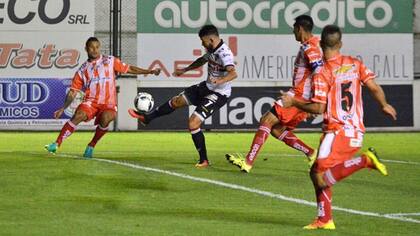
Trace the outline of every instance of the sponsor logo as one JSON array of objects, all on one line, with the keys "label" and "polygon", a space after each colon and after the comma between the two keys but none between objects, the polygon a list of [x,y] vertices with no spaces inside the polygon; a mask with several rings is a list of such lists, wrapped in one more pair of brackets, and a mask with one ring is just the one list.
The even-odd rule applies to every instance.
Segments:
[{"label": "sponsor logo", "polygon": [[0,108],[0,118],[34,118],[39,116],[40,112],[39,107],[30,105],[41,104],[47,100],[49,95],[49,90],[47,85],[42,82],[25,80],[26,81],[0,81],[0,104],[2,105]]},{"label": "sponsor logo", "polygon": [[[262,97],[254,102],[248,97],[237,97],[230,100],[226,105],[222,107],[217,111],[215,111],[219,113],[219,119],[218,123],[221,125],[226,125],[230,124],[239,125],[250,125],[254,124],[254,119],[258,120],[262,117],[263,113],[267,111],[267,109],[271,107],[275,101],[275,99],[268,97]],[[204,121],[205,125],[212,125],[213,121],[212,117],[210,117]],[[189,108],[189,114],[191,115],[194,111],[195,107],[191,106]]]},{"label": "sponsor logo", "polygon": [[[171,77],[171,72],[170,74],[171,69],[175,70],[182,69],[194,62],[193,60],[186,60],[182,59],[174,60],[173,66],[166,64],[158,59],[154,59],[150,64],[147,69],[153,69],[158,68],[162,70],[162,74],[167,77]],[[200,67],[189,71],[177,77],[182,78],[201,78],[204,74],[203,67]],[[237,37],[233,36],[228,38],[229,47],[232,51],[233,56],[236,56],[238,52],[237,47],[238,49],[237,42]],[[207,64],[212,67],[212,70],[216,71],[221,70],[221,65],[219,65],[210,59]],[[198,57],[202,55],[202,49],[192,49],[192,56]],[[230,53],[225,55],[231,55]],[[236,62],[233,63],[236,64]]]},{"label": "sponsor logo", "polygon": [[9,81],[11,80],[1,81],[0,79],[0,104],[10,105],[21,104],[28,105],[39,104],[45,102],[48,98],[49,94],[49,90],[48,86],[44,83],[39,81],[32,81],[28,80],[20,81]]},{"label": "sponsor logo", "polygon": [[344,65],[339,68],[333,72],[337,75],[340,74],[344,74],[348,72],[354,68],[356,66],[353,64],[349,65]]},{"label": "sponsor logo", "polygon": [[254,159],[259,149],[260,145],[258,144],[254,144],[251,151],[249,155],[249,160],[252,162]]},{"label": "sponsor logo", "polygon": [[[282,22],[286,22],[288,26],[292,27],[295,19],[298,15],[305,14],[309,14],[314,20],[315,26],[321,28],[329,24],[336,24],[340,27],[344,28],[350,25],[356,28],[365,28],[368,26],[376,28],[381,28],[387,26],[393,18],[393,10],[391,6],[387,1],[379,0],[374,1],[348,0],[310,1],[274,1],[226,1],[216,0],[200,1],[199,7],[195,3],[193,8],[191,1],[180,1],[166,0],[158,3],[154,9],[154,17],[157,24],[164,28],[197,28],[207,23],[213,24],[217,27],[223,29],[231,27],[238,29],[242,29],[254,25],[259,28],[266,29],[277,29],[281,27]],[[200,12],[199,18],[190,16],[190,12]],[[383,12],[379,16],[376,12]]]},{"label": "sponsor logo", "polygon": [[[59,24],[65,21],[70,25],[75,24],[87,25],[91,23],[88,20],[88,15],[82,14],[74,14],[70,11],[71,9],[71,0],[51,1],[45,0],[33,1],[26,1],[23,3],[16,0],[10,0],[6,3],[0,3],[0,10],[5,8],[6,16],[4,17],[0,17],[0,24],[4,24],[6,18],[6,20],[18,25],[22,25],[32,23],[37,17],[42,22],[47,25],[52,25]],[[58,8],[56,11],[51,11],[52,5],[54,5],[54,8]]]},{"label": "sponsor logo", "polygon": [[42,48],[36,49],[23,48],[23,43],[0,43],[0,68],[5,68],[9,66],[9,62],[11,67],[18,69],[21,68],[27,68],[37,67],[41,69],[48,69],[54,66],[58,68],[72,68],[76,67],[79,63],[80,52],[76,49],[63,49],[59,50],[55,48],[55,44],[45,44]]},{"label": "sponsor logo", "polygon": [[360,164],[362,160],[361,157],[357,157],[359,158],[355,158],[344,162],[344,167],[347,168],[352,167],[350,166],[358,165]]}]

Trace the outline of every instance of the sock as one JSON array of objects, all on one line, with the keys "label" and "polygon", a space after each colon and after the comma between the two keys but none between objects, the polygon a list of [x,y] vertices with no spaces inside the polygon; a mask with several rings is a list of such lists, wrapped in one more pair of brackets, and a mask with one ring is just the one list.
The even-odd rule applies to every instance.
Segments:
[{"label": "sock", "polygon": [[293,148],[302,152],[307,156],[309,156],[313,154],[314,150],[310,147],[308,146],[302,141],[295,136],[292,131],[285,130],[278,138],[277,136],[278,139],[282,141],[287,145]]},{"label": "sock", "polygon": [[65,123],[65,124],[62,128],[59,135],[56,140],[56,144],[57,143],[59,147],[63,141],[68,137],[75,131],[76,125],[74,124],[69,120],[69,121]]},{"label": "sock", "polygon": [[97,142],[105,135],[106,132],[107,134],[108,128],[109,127],[106,127],[104,128],[99,125],[97,125],[96,129],[95,134],[91,141],[88,145],[92,147],[95,147]]},{"label": "sock", "polygon": [[254,136],[253,142],[252,143],[251,148],[246,157],[246,160],[247,164],[252,165],[256,158],[262,146],[265,142],[270,134],[271,130],[270,126],[263,124],[262,124],[257,131]]},{"label": "sock", "polygon": [[151,113],[146,115],[146,119],[149,121],[150,121],[158,117],[172,113],[175,110],[172,105],[171,100],[169,100],[169,101],[163,104],[158,107],[152,112]]},{"label": "sock", "polygon": [[363,154],[361,157],[354,158],[346,161],[331,168],[325,171],[323,178],[325,182],[328,186],[331,186],[357,171],[368,166],[369,163],[367,159]]},{"label": "sock", "polygon": [[318,216],[318,220],[325,223],[330,220],[332,219],[332,209],[331,211],[332,205],[332,191],[331,187],[326,187],[328,188],[322,189],[315,188],[317,202]]},{"label": "sock", "polygon": [[191,130],[191,133],[193,141],[197,151],[198,151],[200,157],[200,161],[199,162],[201,163],[206,160],[208,160],[207,157],[206,147],[205,142],[205,138],[203,133],[200,128],[199,128],[195,130]]}]

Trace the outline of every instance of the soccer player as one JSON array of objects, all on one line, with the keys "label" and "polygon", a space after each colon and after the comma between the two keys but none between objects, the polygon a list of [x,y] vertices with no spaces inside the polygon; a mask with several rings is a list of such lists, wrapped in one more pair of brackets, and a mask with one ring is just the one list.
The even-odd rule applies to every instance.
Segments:
[{"label": "soccer player", "polygon": [[104,135],[108,130],[108,125],[116,118],[117,105],[116,83],[115,78],[117,73],[144,74],[149,74],[160,75],[160,69],[150,70],[144,69],[123,63],[117,58],[110,56],[100,54],[100,41],[95,37],[90,37],[86,42],[85,47],[88,57],[88,61],[84,62],[75,74],[73,78],[71,87],[66,96],[63,107],[54,112],[54,118],[59,119],[64,111],[73,101],[78,91],[83,91],[85,94],[83,101],[77,108],[73,116],[63,127],[55,142],[45,146],[46,151],[54,154],[60,146],[64,139],[68,138],[75,130],[76,126],[83,121],[87,122],[95,117],[96,130],[93,138],[86,148],[83,156],[87,158],[92,158],[94,148],[97,143]]},{"label": "soccer player", "polygon": [[181,69],[176,69],[173,73],[174,76],[180,76],[188,71],[201,67],[206,63],[208,64],[208,71],[207,80],[187,88],[183,92],[156,108],[153,112],[146,114],[139,114],[134,110],[130,108],[129,113],[132,117],[137,118],[144,124],[147,124],[158,117],[172,113],[174,110],[191,105],[197,106],[194,112],[189,118],[188,124],[196,150],[198,151],[200,159],[196,165],[197,168],[205,168],[209,166],[204,135],[200,127],[203,121],[209,117],[217,110],[227,103],[228,98],[231,94],[231,83],[237,76],[233,54],[230,49],[226,44],[219,36],[218,29],[212,25],[205,25],[200,29],[199,34],[203,47],[207,50],[207,53],[197,59],[191,64],[185,68]]},{"label": "soccer player", "polygon": [[[308,113],[294,107],[287,108],[283,107],[281,100],[277,100],[270,110],[264,114],[260,120],[259,128],[255,135],[245,160],[241,155],[236,154],[226,154],[226,159],[233,164],[237,166],[246,173],[250,172],[260,150],[270,134],[275,138],[283,142],[287,145],[304,153],[308,159],[309,166],[311,166],[316,156],[316,151],[307,145],[294,134],[292,130],[300,123],[307,118]],[[311,77],[315,70],[322,66],[322,54],[319,45],[319,37],[312,35],[313,21],[311,17],[307,15],[299,15],[295,20],[293,31],[296,41],[301,43],[294,65],[294,72],[292,80],[292,87],[287,93],[303,102],[309,102],[311,94]]]},{"label": "soccer player", "polygon": [[341,38],[342,34],[339,28],[333,25],[328,25],[323,30],[321,36],[321,45],[324,54],[325,64],[313,78],[312,85],[314,93],[311,103],[304,103],[286,94],[282,96],[283,106],[288,107],[292,105],[310,113],[324,114],[323,134],[319,148],[319,153],[310,173],[315,190],[318,208],[318,216],[314,222],[304,227],[304,229],[336,229],[332,217],[332,186],[355,172],[364,168],[377,169],[382,175],[387,175],[386,166],[380,162],[374,149],[370,148],[359,157],[352,158],[361,148],[365,129],[363,121],[362,86],[366,86],[368,90],[379,104],[383,112],[396,120],[396,111],[387,101],[381,87],[374,81],[375,75],[358,59],[340,54],[340,49],[342,45]]}]

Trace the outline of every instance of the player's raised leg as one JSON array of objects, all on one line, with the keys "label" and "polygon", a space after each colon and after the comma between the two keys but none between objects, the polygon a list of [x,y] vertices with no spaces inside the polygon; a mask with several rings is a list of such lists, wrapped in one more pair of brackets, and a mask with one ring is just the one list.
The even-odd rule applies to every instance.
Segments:
[{"label": "player's raised leg", "polygon": [[170,114],[177,109],[183,107],[187,106],[188,104],[185,97],[181,94],[174,97],[157,107],[156,109],[149,113],[143,114],[141,114],[137,112],[133,109],[129,109],[129,114],[134,118],[135,118],[139,119],[142,124],[146,125],[152,121],[153,120],[159,117]]},{"label": "player's raised leg", "polygon": [[271,135],[277,139],[283,142],[288,146],[297,150],[303,153],[307,158],[308,164],[310,168],[313,164],[316,158],[317,152],[317,150],[312,148],[306,144],[300,139],[290,130],[279,124],[275,126],[274,126],[271,131]]},{"label": "player's raised leg", "polygon": [[49,152],[55,154],[57,150],[61,145],[63,141],[67,138],[74,132],[76,127],[79,123],[88,119],[88,116],[84,110],[78,108],[72,118],[68,121],[65,124],[62,128],[55,142],[51,143],[52,144],[45,145],[45,149]]},{"label": "player's raised leg", "polygon": [[116,114],[115,110],[106,110],[98,114],[99,115],[98,120],[99,120],[94,136],[86,148],[83,156],[86,158],[92,158],[93,154],[93,151],[98,141],[107,133],[109,124],[115,119],[116,115]]},{"label": "player's raised leg", "polygon": [[253,164],[257,157],[259,152],[269,136],[271,132],[272,127],[279,124],[279,120],[274,114],[269,111],[264,114],[261,118],[259,127],[257,131],[254,136],[254,138],[249,151],[245,159],[243,159],[239,156],[234,154],[225,154],[228,161],[237,166],[243,171],[248,173],[251,169]]}]

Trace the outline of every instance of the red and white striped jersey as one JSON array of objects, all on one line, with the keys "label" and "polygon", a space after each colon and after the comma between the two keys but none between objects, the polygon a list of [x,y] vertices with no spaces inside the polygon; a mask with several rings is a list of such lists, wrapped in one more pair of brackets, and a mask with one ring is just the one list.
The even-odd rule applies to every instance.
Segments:
[{"label": "red and white striped jersey", "polygon": [[314,94],[311,101],[315,102],[327,104],[327,108],[324,114],[324,125],[323,130],[327,132],[335,131],[344,128],[345,131],[350,134],[354,131],[364,132],[363,113],[362,87],[367,81],[375,78],[375,74],[370,70],[359,60],[350,56],[338,55],[324,62],[324,66],[313,77],[313,81],[312,85]]},{"label": "red and white striped jersey", "polygon": [[322,54],[319,44],[320,39],[315,35],[308,40],[303,43],[300,48],[294,63],[294,72],[292,80],[292,87],[289,91],[289,93],[296,98],[306,101],[310,101],[312,95],[311,90],[311,82],[312,74],[317,70],[323,65],[323,61]]},{"label": "red and white striped jersey", "polygon": [[112,56],[101,55],[99,58],[93,61],[87,61],[81,65],[79,69],[75,74],[72,82],[71,89],[76,90],[82,90],[85,94],[84,101],[93,102],[91,103],[99,104],[116,105],[116,73],[125,73],[129,70],[129,65],[121,62],[119,59]]}]

